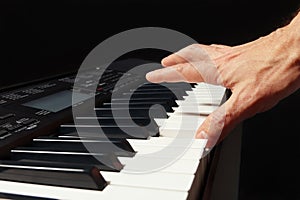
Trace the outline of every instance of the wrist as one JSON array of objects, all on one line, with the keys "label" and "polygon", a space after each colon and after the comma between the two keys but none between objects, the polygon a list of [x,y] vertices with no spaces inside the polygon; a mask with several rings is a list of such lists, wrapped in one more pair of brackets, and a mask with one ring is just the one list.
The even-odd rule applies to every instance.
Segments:
[{"label": "wrist", "polygon": [[295,54],[298,54],[298,60],[300,60],[300,45],[299,47],[300,41],[300,11],[288,25],[287,24],[286,30],[290,44],[294,48]]},{"label": "wrist", "polygon": [[277,40],[281,49],[282,49],[282,53],[286,55],[286,61],[290,61],[291,66],[296,66],[300,67],[299,65],[300,61],[300,45],[299,47],[300,41],[300,11],[293,20],[286,26],[277,30],[276,32],[278,33],[279,39],[277,36]]},{"label": "wrist", "polygon": [[298,13],[290,23],[290,24],[287,25],[286,30],[288,34],[288,38],[290,47],[289,55],[290,54],[292,59],[292,63],[291,64],[292,68],[296,69],[295,74],[297,82],[297,88],[300,88],[300,45],[299,47],[300,41],[300,12],[298,12]]}]

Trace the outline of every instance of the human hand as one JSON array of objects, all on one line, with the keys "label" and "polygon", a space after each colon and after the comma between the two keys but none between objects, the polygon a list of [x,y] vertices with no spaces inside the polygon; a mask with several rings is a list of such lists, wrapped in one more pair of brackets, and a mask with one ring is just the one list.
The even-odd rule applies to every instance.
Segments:
[{"label": "human hand", "polygon": [[163,59],[162,64],[165,68],[160,69],[150,72],[146,76],[148,81],[157,83],[162,82],[175,82],[179,81],[194,82],[204,82],[212,84],[222,85],[232,91],[231,97],[222,105],[207,117],[197,131],[196,136],[198,138],[208,139],[207,147],[211,148],[218,142],[224,139],[229,132],[240,122],[260,112],[263,112],[275,106],[279,101],[292,93],[300,87],[300,59],[299,36],[294,34],[292,25],[279,29],[268,35],[252,42],[237,46],[232,47],[220,45],[211,45],[193,44]]}]

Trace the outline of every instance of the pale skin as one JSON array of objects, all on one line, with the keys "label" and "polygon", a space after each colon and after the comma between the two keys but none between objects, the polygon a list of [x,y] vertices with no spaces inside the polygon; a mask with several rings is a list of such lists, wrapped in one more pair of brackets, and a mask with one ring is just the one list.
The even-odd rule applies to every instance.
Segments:
[{"label": "pale skin", "polygon": [[[216,143],[221,141],[242,121],[253,116],[258,113],[266,111],[275,106],[281,100],[285,98],[300,88],[300,14],[299,12],[289,24],[265,36],[251,42],[236,46],[192,44],[185,53],[174,53],[162,60],[162,64],[164,68],[148,73],[146,77],[149,81],[157,83],[182,81],[178,73],[188,82],[209,82],[213,84],[219,84],[231,90],[233,95],[217,110],[208,116],[198,129],[196,133],[196,138],[208,139],[207,147],[212,148]],[[216,78],[206,78],[214,74],[207,75],[208,71],[196,69],[194,64],[188,59],[199,54],[199,51],[204,51],[209,57],[214,66],[214,70],[210,70],[209,73],[214,73]],[[210,127],[216,127],[222,123],[222,130],[217,134],[218,130]],[[166,71],[168,67],[173,70]]]}]

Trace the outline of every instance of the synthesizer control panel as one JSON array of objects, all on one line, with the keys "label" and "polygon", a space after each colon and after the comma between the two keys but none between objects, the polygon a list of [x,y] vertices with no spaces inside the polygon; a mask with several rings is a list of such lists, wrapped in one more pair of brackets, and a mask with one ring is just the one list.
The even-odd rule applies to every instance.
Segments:
[{"label": "synthesizer control panel", "polygon": [[[86,101],[95,100],[97,104],[108,100],[113,90],[118,90],[115,86],[118,80],[122,77],[122,87],[132,84],[139,84],[141,81],[141,77],[115,70],[108,69],[103,72],[101,78],[97,77],[98,73],[94,73],[100,68],[94,68],[79,76],[74,74],[39,83],[16,88],[10,91],[5,91],[0,93],[0,157],[6,157],[11,149],[19,145],[25,144],[34,138],[43,135],[48,135],[62,123],[72,120],[72,106],[77,106],[82,104]],[[72,101],[72,95],[74,91],[79,98]],[[73,86],[76,81],[76,87]]]}]

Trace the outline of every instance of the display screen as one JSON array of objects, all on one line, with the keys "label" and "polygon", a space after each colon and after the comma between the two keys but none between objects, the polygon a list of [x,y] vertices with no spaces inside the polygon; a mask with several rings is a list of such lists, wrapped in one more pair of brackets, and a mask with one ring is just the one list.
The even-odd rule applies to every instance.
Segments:
[{"label": "display screen", "polygon": [[[68,90],[66,90],[44,97],[28,102],[22,105],[33,108],[35,108],[52,112],[58,112],[62,110],[71,106],[72,106],[72,91]],[[76,97],[73,102],[73,104],[75,104],[86,100],[91,98],[93,96],[86,94],[80,93],[76,93]]]}]

